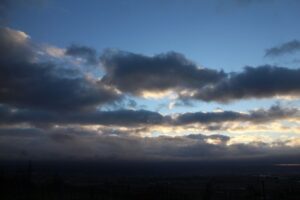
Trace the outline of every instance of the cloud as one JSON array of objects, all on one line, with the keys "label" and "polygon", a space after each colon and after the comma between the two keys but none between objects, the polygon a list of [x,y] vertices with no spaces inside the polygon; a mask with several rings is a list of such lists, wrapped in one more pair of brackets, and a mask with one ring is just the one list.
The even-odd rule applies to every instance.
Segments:
[{"label": "cloud", "polygon": [[97,57],[97,53],[95,49],[86,46],[78,45],[72,44],[74,45],[69,46],[66,50],[65,54],[71,56],[75,57],[76,58],[80,58],[85,60],[86,64],[93,65],[97,65],[99,62],[99,58]]},{"label": "cloud", "polygon": [[88,79],[79,72],[74,69],[63,68],[52,62],[42,62],[38,61],[36,50],[36,45],[30,41],[29,36],[22,32],[7,28],[0,28],[0,51],[1,55],[0,60],[0,102],[19,107],[54,110],[79,110],[97,106],[115,101],[120,99],[120,95],[107,87],[100,82]]},{"label": "cloud", "polygon": [[216,144],[222,144],[226,145],[228,141],[229,142],[230,141],[230,137],[229,136],[221,135],[210,135],[194,134],[190,134],[192,135],[188,135],[184,137],[190,138],[194,140],[198,140],[209,143]]},{"label": "cloud", "polygon": [[[237,99],[272,97],[279,95],[298,95],[300,90],[300,70],[273,66],[246,67],[243,72],[227,74],[221,71],[211,70],[204,68],[200,68],[180,54],[172,52],[151,57],[120,51],[106,51],[101,58],[104,67],[107,72],[102,80],[88,78],[78,70],[62,66],[53,62],[41,62],[37,56],[38,46],[32,42],[26,33],[8,28],[0,28],[0,35],[0,65],[0,103],[0,113],[3,117],[1,122],[10,124],[25,123],[36,125],[71,124],[79,124],[131,126],[144,124],[151,125],[183,125],[193,123],[200,123],[204,124],[219,123],[230,121],[246,121],[257,123],[277,120],[286,118],[295,114],[298,110],[286,109],[276,106],[267,110],[251,111],[247,113],[242,113],[229,111],[204,113],[202,112],[179,114],[175,121],[171,116],[163,116],[157,112],[142,110],[129,110],[123,109],[112,111],[101,111],[96,108],[102,105],[117,102],[124,96],[119,91],[139,95],[145,91],[156,91],[173,90],[179,94],[184,103],[194,99],[208,101],[228,102]],[[72,55],[86,55],[82,52],[93,52],[79,46],[72,46]],[[136,102],[132,101],[129,107],[137,107]]]},{"label": "cloud", "polygon": [[25,123],[35,125],[47,125],[56,124],[65,125],[69,124],[88,125],[111,125],[124,126],[128,127],[133,126],[147,125],[164,124],[164,117],[160,114],[155,112],[143,110],[127,110],[105,111],[100,111],[94,110],[90,111],[70,112],[57,113],[57,112],[35,110],[23,109],[16,109],[3,105],[0,108],[0,118],[1,116],[0,124],[16,124]]},{"label": "cloud", "polygon": [[157,125],[168,127],[189,125],[190,124],[200,124],[207,125],[209,129],[211,124],[216,123],[220,125],[227,122],[250,122],[254,124],[260,124],[280,120],[298,118],[300,115],[299,109],[295,108],[284,108],[277,105],[273,106],[266,110],[262,109],[249,111],[248,113],[243,113],[231,111],[213,112],[200,112],[177,114],[175,116],[167,115],[164,116],[159,113],[145,110],[129,110],[101,111],[95,110],[75,112],[68,112],[60,113],[48,111],[40,111],[25,109],[18,109],[3,105],[0,105],[0,118],[1,116],[0,124],[16,124],[27,123],[36,126],[61,125],[77,124],[78,125],[96,125],[117,126],[132,127],[145,126],[149,127]]},{"label": "cloud", "polygon": [[227,103],[233,100],[255,98],[270,98],[278,96],[298,96],[300,92],[300,70],[268,65],[253,67],[245,67],[242,72],[225,73],[222,71],[218,71],[205,68],[199,68],[193,63],[180,54],[171,52],[150,57],[142,55],[118,51],[108,51],[102,55],[102,63],[107,72],[101,81],[123,92],[140,96],[144,96],[149,93],[158,96],[165,95],[171,91],[179,95],[182,101],[195,100],[208,101],[206,102],[214,101]]},{"label": "cloud", "polygon": [[267,49],[266,48],[265,55],[267,57],[276,57],[281,56],[287,54],[291,54],[300,51],[300,41],[296,40],[293,40],[282,44],[278,46]]},{"label": "cloud", "polygon": [[63,58],[65,54],[65,51],[67,50],[64,49],[49,45],[44,45],[43,48],[46,54],[52,57],[57,58]]},{"label": "cloud", "polygon": [[243,71],[239,73],[231,73],[228,77],[221,80],[212,85],[210,85],[200,88],[196,91],[191,94],[187,93],[182,95],[182,98],[203,100],[209,102],[211,101],[224,102],[224,103],[239,99],[260,98],[270,98],[278,96],[299,96],[300,92],[300,69],[292,69],[281,67],[266,65],[262,66],[256,67],[245,67]]},{"label": "cloud", "polygon": [[[101,61],[106,72],[101,80],[92,79],[73,67],[63,67],[52,61],[40,61],[38,53],[40,46],[32,42],[26,33],[7,28],[0,28],[0,51],[2,55],[0,59],[1,84],[0,89],[0,101],[5,104],[20,107],[54,110],[77,110],[91,108],[118,101],[126,94],[141,96],[174,94],[183,102],[190,102],[190,100],[213,101],[225,103],[235,100],[253,98],[270,98],[278,96],[298,96],[300,91],[300,70],[267,65],[256,67],[245,67],[242,72],[230,73],[204,68],[200,68],[180,54],[173,52],[152,56],[147,56],[126,52],[109,50],[105,51],[101,57]],[[78,45],[71,45],[66,51],[67,55],[83,58],[88,62],[96,62],[96,50],[87,47]]]},{"label": "cloud", "polygon": [[[2,134],[2,128],[0,132],[0,159],[13,160],[74,160],[95,160],[99,161],[107,159],[111,160],[139,160],[143,161],[148,160],[156,161],[165,160],[171,160],[175,161],[182,160],[213,160],[215,161],[227,159],[237,159],[235,160],[248,159],[252,160],[263,157],[268,158],[279,154],[286,158],[293,156],[299,155],[299,146],[289,146],[288,141],[284,141],[270,144],[256,142],[247,144],[228,144],[230,137],[223,135],[205,135],[199,134],[175,137],[162,136],[158,137],[139,137],[127,135],[111,136],[113,135],[99,134],[96,132],[71,128],[67,129],[53,128],[55,129],[41,130],[37,137],[29,137],[25,134],[16,136],[8,134]],[[30,130],[22,129],[18,131],[28,132]]]},{"label": "cloud", "polygon": [[[276,105],[266,109],[251,110],[247,112],[227,111],[210,112],[178,113],[174,115],[163,115],[158,112],[146,110],[138,110],[137,102],[131,99],[135,95],[139,96],[146,92],[159,94],[171,91],[179,96],[183,102],[178,102],[178,98],[171,99],[178,104],[187,103],[193,100],[227,102],[238,99],[272,97],[279,95],[299,95],[300,73],[299,69],[291,69],[273,66],[246,67],[243,72],[229,73],[199,67],[180,54],[172,52],[152,56],[148,56],[118,51],[107,51],[102,55],[101,60],[106,73],[101,80],[87,76],[70,64],[66,66],[59,60],[63,52],[71,57],[84,59],[89,64],[96,63],[96,51],[84,46],[71,46],[64,52],[64,49],[51,49],[53,57],[49,60],[39,58],[40,45],[34,43],[26,33],[8,28],[0,28],[0,35],[0,155],[0,159],[30,159],[45,160],[58,159],[90,160],[97,159],[160,160],[199,160],[243,158],[277,155],[282,152],[286,155],[291,155],[298,152],[298,142],[292,142],[288,139],[277,143],[266,143],[260,142],[245,144],[234,142],[239,140],[225,135],[217,134],[209,135],[189,133],[199,132],[201,126],[210,131],[230,129],[231,124],[226,122],[240,123],[247,122],[251,125],[264,124],[278,120],[295,119],[299,117],[299,109]],[[105,111],[101,106],[118,102],[125,99],[126,92],[131,95],[127,104],[123,102],[122,107],[118,110]],[[181,136],[173,137],[169,136],[147,137],[156,133],[176,135],[179,130]],[[128,107],[136,110],[123,109]]]},{"label": "cloud", "polygon": [[199,68],[192,62],[188,60],[182,55],[178,53],[172,52],[156,55],[151,57],[122,51],[110,51],[106,51],[101,57],[102,64],[107,72],[102,81],[106,84],[111,85],[118,88],[119,90],[137,95],[142,95],[142,93],[146,91],[155,92],[160,92],[170,90],[183,90],[193,88],[197,88],[216,82],[225,76],[225,73],[204,68]]},{"label": "cloud", "polygon": [[1,55],[0,59],[1,63],[8,62],[6,63],[13,62],[15,63],[20,62],[32,62],[34,58],[34,47],[31,42],[29,36],[24,32],[7,28],[3,27],[5,28],[0,28],[0,36],[1,46],[0,51]]},{"label": "cloud", "polygon": [[175,124],[184,125],[194,123],[201,123],[203,124],[216,123],[233,122],[231,121],[241,122],[245,121],[255,123],[264,123],[277,120],[281,120],[286,118],[299,117],[300,113],[297,108],[283,108],[278,105],[271,107],[267,110],[262,109],[250,111],[247,113],[243,113],[231,111],[213,112],[202,112],[188,113],[180,114],[174,121]]}]

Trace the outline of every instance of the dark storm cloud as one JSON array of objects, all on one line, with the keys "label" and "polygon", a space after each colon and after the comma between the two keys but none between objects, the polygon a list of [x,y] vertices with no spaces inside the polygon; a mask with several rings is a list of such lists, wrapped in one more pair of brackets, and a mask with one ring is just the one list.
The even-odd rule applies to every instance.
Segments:
[{"label": "dark storm cloud", "polygon": [[41,109],[58,110],[77,110],[95,106],[110,102],[119,99],[118,95],[102,86],[100,83],[91,83],[83,78],[72,78],[64,77],[60,74],[55,74],[58,73],[51,64],[15,64],[13,65],[3,65],[0,69],[1,84],[0,99],[1,102],[21,107],[28,107]]},{"label": "dark storm cloud", "polygon": [[74,45],[69,46],[66,50],[65,54],[71,56],[83,59],[85,60],[87,64],[94,65],[98,64],[99,62],[99,58],[97,57],[97,53],[95,49],[85,46],[73,44]]},{"label": "dark storm cloud", "polygon": [[279,120],[292,117],[299,117],[300,113],[298,109],[294,108],[284,108],[280,106],[276,105],[271,107],[267,110],[262,109],[251,111],[247,113],[243,113],[231,111],[215,112],[204,112],[186,113],[179,115],[174,122],[176,124],[183,125],[193,123],[200,123],[204,124],[215,123],[221,123],[231,121],[241,122],[246,121],[256,123],[265,123],[270,121]]},{"label": "dark storm cloud", "polygon": [[170,89],[184,89],[197,88],[218,81],[226,75],[222,72],[203,68],[202,69],[198,68],[195,64],[188,60],[182,55],[178,53],[172,52],[156,55],[152,57],[127,52],[117,51],[106,51],[101,58],[104,67],[107,73],[104,77],[102,81],[107,84],[117,87],[119,90],[139,95],[144,91],[164,91]]},{"label": "dark storm cloud", "polygon": [[13,109],[3,105],[0,105],[0,124],[12,124],[27,123],[35,125],[60,124],[64,125],[69,124],[78,124],[82,125],[86,124],[101,125],[111,125],[128,126],[132,126],[158,124],[162,124],[164,121],[164,117],[158,113],[144,110],[136,110],[138,111],[130,110],[104,111],[69,112],[61,113],[46,111],[40,111],[24,109]]},{"label": "dark storm cloud", "polygon": [[100,82],[88,80],[77,71],[72,69],[65,69],[61,68],[55,64],[49,62],[45,63],[37,62],[37,56],[35,53],[35,46],[30,41],[25,33],[6,28],[0,28],[0,51],[1,55],[0,60],[0,102],[20,107],[56,110],[78,110],[91,107],[118,100],[119,96],[113,91],[104,86]]},{"label": "dark storm cloud", "polygon": [[275,47],[270,48],[266,50],[265,55],[266,56],[274,57],[283,55],[287,54],[291,54],[300,51],[300,41],[296,40],[292,40],[292,41],[287,42]]},{"label": "dark storm cloud", "polygon": [[183,125],[193,123],[203,123],[203,124],[215,122],[221,123],[222,122],[231,121],[235,121],[239,120],[243,118],[243,114],[237,112],[229,111],[225,111],[223,112],[209,112],[205,113],[205,112],[186,113],[178,116],[177,120],[175,122],[176,124]]},{"label": "dark storm cloud", "polygon": [[135,126],[145,124],[159,124],[163,123],[163,116],[158,113],[144,110],[136,110],[138,111],[130,110],[118,110],[116,111],[101,111],[90,113],[81,113],[77,115],[76,114],[72,114],[66,117],[68,117],[70,122],[74,122],[86,124],[93,124],[114,125]]},{"label": "dark storm cloud", "polygon": [[101,81],[106,84],[111,85],[124,92],[128,92],[136,95],[140,95],[147,90],[152,92],[163,91],[170,89],[178,93],[181,97],[182,102],[191,99],[195,99],[205,101],[210,101],[227,102],[238,99],[257,98],[270,98],[275,96],[292,95],[300,95],[300,69],[292,69],[281,67],[268,65],[255,67],[245,67],[242,72],[232,73],[226,73],[214,70],[197,68],[193,63],[180,54],[176,53],[172,53],[161,54],[151,57],[126,52],[114,51],[108,51],[102,55],[102,63],[107,73]]},{"label": "dark storm cloud", "polygon": [[227,77],[216,83],[212,86],[204,87],[200,88],[196,93],[186,98],[192,98],[200,100],[207,101],[229,102],[233,100],[241,99],[256,98],[268,98],[277,96],[290,95],[300,95],[300,69],[292,69],[281,67],[265,65],[266,66],[252,67],[245,67],[243,72],[237,73],[232,73]]},{"label": "dark storm cloud", "polygon": [[25,123],[37,126],[47,126],[56,124],[65,125],[71,124],[86,125],[108,125],[133,127],[136,126],[145,126],[149,127],[153,125],[171,126],[176,125],[186,125],[196,123],[207,125],[209,130],[217,130],[222,127],[217,127],[209,126],[213,123],[219,123],[220,125],[225,122],[250,122],[256,124],[270,122],[290,118],[296,118],[300,116],[299,110],[296,108],[284,108],[280,106],[273,106],[267,110],[263,109],[256,110],[246,113],[242,113],[230,111],[218,112],[200,112],[179,114],[175,119],[170,116],[164,116],[156,112],[144,110],[127,110],[105,111],[88,111],[60,113],[47,111],[40,111],[24,109],[15,109],[4,105],[0,105],[0,124],[16,124]]}]

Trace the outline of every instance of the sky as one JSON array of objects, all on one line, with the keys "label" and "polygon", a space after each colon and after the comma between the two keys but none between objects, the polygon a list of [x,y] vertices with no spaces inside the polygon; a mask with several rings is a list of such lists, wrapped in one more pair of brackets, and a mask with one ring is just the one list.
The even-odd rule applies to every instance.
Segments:
[{"label": "sky", "polygon": [[300,156],[300,29],[298,25],[300,2],[295,0],[118,0],[1,0],[0,8],[0,160],[180,160],[211,160],[291,157]]}]

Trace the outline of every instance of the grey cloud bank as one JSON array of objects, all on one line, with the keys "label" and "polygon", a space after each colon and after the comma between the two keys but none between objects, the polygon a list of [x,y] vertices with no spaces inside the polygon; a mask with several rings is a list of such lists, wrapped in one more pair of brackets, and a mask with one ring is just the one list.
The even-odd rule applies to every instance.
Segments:
[{"label": "grey cloud bank", "polygon": [[122,135],[108,135],[92,131],[88,131],[73,129],[60,129],[56,129],[40,130],[24,129],[18,131],[19,135],[13,135],[9,133],[17,131],[7,129],[0,134],[0,158],[4,160],[80,160],[91,161],[95,160],[99,161],[108,159],[112,161],[115,160],[142,160],[156,161],[171,160],[175,161],[202,160],[217,160],[236,159],[253,160],[265,157],[278,156],[278,152],[287,159],[299,155],[299,147],[291,147],[287,145],[288,141],[278,143],[268,144],[261,142],[246,144],[236,143],[238,144],[225,145],[230,141],[230,137],[223,135],[205,135],[199,134],[174,137],[163,136],[157,137],[141,137]]},{"label": "grey cloud bank", "polygon": [[234,121],[241,122],[246,121],[254,123],[264,123],[277,120],[282,119],[293,117],[299,117],[299,110],[296,108],[283,108],[279,106],[273,106],[266,110],[262,109],[250,111],[247,113],[242,113],[230,111],[214,112],[202,112],[186,113],[179,115],[175,123],[182,125],[185,124],[195,123],[199,123],[208,124],[212,122],[215,123],[222,123],[230,121]]},{"label": "grey cloud bank", "polygon": [[220,125],[226,122],[250,122],[254,124],[258,124],[276,121],[276,120],[293,119],[298,119],[300,116],[300,109],[277,106],[273,106],[268,109],[262,109],[249,111],[248,113],[243,113],[231,111],[213,112],[198,112],[177,114],[177,117],[173,118],[172,116],[166,115],[164,116],[159,113],[145,110],[127,110],[105,111],[91,111],[71,112],[61,113],[45,111],[37,111],[25,109],[17,109],[2,105],[0,108],[0,124],[14,124],[25,123],[33,125],[43,125],[45,126],[58,124],[63,125],[73,124],[84,125],[93,125],[124,126],[126,127],[159,125],[164,126],[176,126],[192,124],[197,124],[197,123],[209,126],[212,123],[218,123]]}]

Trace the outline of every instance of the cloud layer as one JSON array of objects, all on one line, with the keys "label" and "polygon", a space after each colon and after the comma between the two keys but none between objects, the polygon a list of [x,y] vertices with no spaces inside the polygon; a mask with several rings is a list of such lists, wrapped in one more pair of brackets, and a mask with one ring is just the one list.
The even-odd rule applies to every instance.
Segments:
[{"label": "cloud layer", "polygon": [[[267,158],[271,156],[278,156],[279,151],[285,158],[299,156],[299,148],[289,146],[289,140],[279,143],[268,144],[262,142],[246,144],[238,144],[226,145],[230,141],[230,137],[223,135],[205,135],[199,134],[175,137],[162,136],[158,137],[145,137],[143,138],[134,136],[114,135],[107,135],[97,132],[73,129],[68,128],[60,129],[55,128],[45,131],[38,129],[26,129],[12,130],[8,129],[1,131],[0,150],[0,158],[7,160],[21,160],[81,160],[120,160],[180,160],[184,161],[193,160],[205,160],[248,159]],[[13,132],[17,134],[10,134]]]},{"label": "cloud layer", "polygon": [[17,109],[2,105],[0,108],[0,124],[14,124],[25,123],[33,125],[53,125],[58,124],[62,125],[66,124],[93,125],[123,126],[127,127],[138,126],[149,126],[153,125],[168,126],[175,126],[193,124],[202,124],[207,125],[214,123],[222,124],[228,122],[249,122],[254,124],[258,124],[287,119],[298,119],[300,116],[300,111],[296,108],[284,108],[278,105],[270,107],[269,109],[262,109],[250,111],[248,113],[231,111],[209,112],[203,112],[183,113],[174,115],[166,115],[164,116],[159,113],[145,110],[127,110],[105,111],[91,111],[69,112],[57,113],[57,112],[23,109]]},{"label": "cloud layer", "polygon": [[[105,159],[109,158],[137,160],[141,159],[194,160],[244,158],[270,156],[280,153],[289,156],[299,152],[299,140],[287,138],[276,141],[267,142],[263,141],[237,142],[235,137],[225,133],[234,126],[246,123],[250,126],[286,121],[290,127],[295,124],[297,130],[300,113],[298,107],[276,105],[266,109],[254,109],[247,112],[231,111],[205,112],[201,111],[184,113],[162,114],[152,110],[139,110],[135,97],[145,97],[145,93],[172,93],[176,101],[199,101],[228,103],[235,100],[254,98],[273,98],[279,96],[300,96],[300,70],[268,65],[253,67],[246,67],[240,72],[230,72],[200,67],[181,54],[174,52],[170,52],[149,56],[116,50],[106,50],[100,57],[95,49],[81,45],[72,45],[63,50],[51,46],[52,50],[59,50],[61,56],[54,56],[42,46],[32,41],[26,33],[8,28],[0,28],[0,159]],[[103,73],[103,77],[78,69],[76,60],[83,60],[83,67],[92,65]],[[244,126],[241,131],[250,128]],[[126,108],[125,102],[129,102]]]}]

